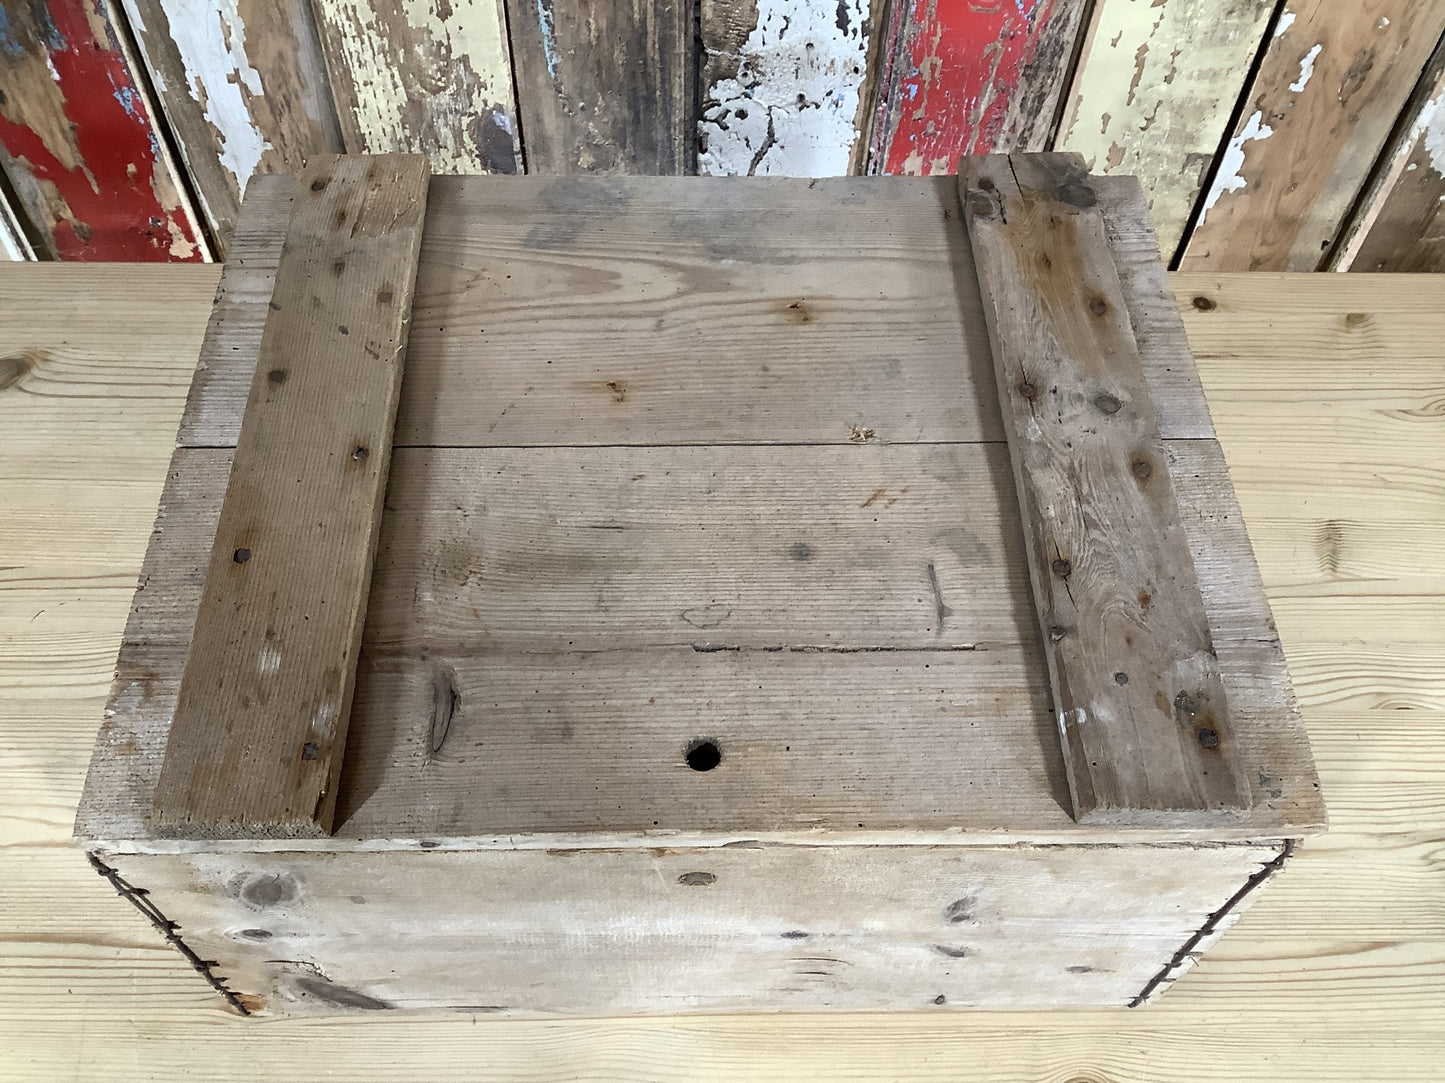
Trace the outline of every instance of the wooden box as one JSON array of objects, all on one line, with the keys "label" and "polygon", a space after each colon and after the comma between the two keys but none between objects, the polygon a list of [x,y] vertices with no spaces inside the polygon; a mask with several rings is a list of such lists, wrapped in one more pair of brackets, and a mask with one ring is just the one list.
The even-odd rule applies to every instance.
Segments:
[{"label": "wooden box", "polygon": [[[1263,590],[1136,181],[1065,174],[1052,190],[956,189],[953,178],[736,179],[435,177],[409,196],[426,208],[413,268],[365,246],[341,211],[330,234],[302,228],[344,194],[345,160],[251,183],[200,360],[76,825],[92,862],[237,1010],[250,1013],[416,1008],[517,1014],[1069,1007],[1143,1004],[1182,974],[1286,861],[1294,840],[1324,829],[1324,807]],[[1058,306],[1076,306],[1132,349],[1140,388],[1098,392],[1076,453],[1128,422],[1133,476],[1165,516],[1181,567],[1074,625],[1050,616],[1050,589],[1087,594],[1115,555],[1108,520],[1080,517],[1092,553],[1039,552],[1041,533],[1069,517],[1053,497],[1039,504],[1024,429],[1071,396],[1066,373],[995,380],[1013,349],[1027,366],[1072,347]],[[277,552],[322,562],[283,584],[301,597],[358,553],[363,573],[353,681],[308,640],[268,626],[262,651],[201,688],[198,613],[237,576],[262,576]],[[295,822],[177,820],[166,782],[183,715],[197,742],[229,741],[228,766],[182,794],[204,804],[256,765],[309,795]],[[1134,652],[1174,581],[1196,587],[1207,622],[1202,657],[1224,690],[1211,715]],[[335,465],[386,489],[378,528],[337,529],[335,483],[282,510],[282,527],[231,537],[222,505],[273,501]],[[321,389],[287,440],[334,439],[341,450],[259,477],[230,465],[246,420]],[[415,271],[399,400],[355,395],[332,363],[348,351],[388,354],[366,338]],[[237,731],[298,668],[318,687],[295,764]],[[1098,673],[1159,707],[1134,728],[1070,705]],[[232,646],[256,624],[296,617],[272,591],[270,617],[238,602],[204,618]],[[1044,235],[1019,247],[1027,305],[1008,294],[989,228]],[[343,429],[351,402],[386,429],[378,442]],[[318,638],[348,599],[326,595],[305,617]],[[287,450],[256,436],[257,453],[285,466]],[[1159,797],[1182,776],[1198,793]],[[347,304],[370,330],[337,322]],[[313,338],[295,341],[302,307]]]}]

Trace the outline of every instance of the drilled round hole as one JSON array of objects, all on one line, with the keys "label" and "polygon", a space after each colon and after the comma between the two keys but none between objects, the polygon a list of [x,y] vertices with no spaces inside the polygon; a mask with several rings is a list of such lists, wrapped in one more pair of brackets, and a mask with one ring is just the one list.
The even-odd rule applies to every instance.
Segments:
[{"label": "drilled round hole", "polygon": [[244,547],[236,549],[233,553],[233,562],[239,564],[245,564],[251,557],[251,549]]},{"label": "drilled round hole", "polygon": [[697,738],[690,742],[685,750],[685,761],[690,768],[696,771],[710,771],[719,765],[722,757],[722,752],[716,740],[711,738]]}]

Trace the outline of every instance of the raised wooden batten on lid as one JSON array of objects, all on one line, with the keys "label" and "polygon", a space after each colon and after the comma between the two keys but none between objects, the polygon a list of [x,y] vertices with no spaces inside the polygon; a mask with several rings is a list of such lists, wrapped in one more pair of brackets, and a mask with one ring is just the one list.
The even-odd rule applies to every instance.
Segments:
[{"label": "raised wooden batten on lid", "polygon": [[95,866],[238,1011],[296,1013],[419,1008],[541,1016],[692,1011],[1072,1007],[1143,1004],[1181,975],[1326,816],[1278,639],[1137,181],[1084,175],[1072,159],[965,160],[962,195],[955,178],[431,177],[409,159],[340,158],[250,183],[196,372],[75,827]]}]

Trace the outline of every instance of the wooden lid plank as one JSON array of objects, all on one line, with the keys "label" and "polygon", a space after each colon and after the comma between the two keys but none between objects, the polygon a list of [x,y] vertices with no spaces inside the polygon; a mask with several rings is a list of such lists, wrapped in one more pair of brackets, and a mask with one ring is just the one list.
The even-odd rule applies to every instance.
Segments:
[{"label": "wooden lid plank", "polygon": [[1211,633],[1104,218],[1081,157],[1070,154],[1019,154],[966,158],[960,164],[959,191],[977,271],[1021,509],[1030,570],[1076,819],[1084,823],[1159,826],[1237,814],[1251,803],[1233,737]]},{"label": "wooden lid plank", "polygon": [[389,462],[427,194],[428,166],[420,155],[320,156],[308,162],[299,180],[154,802],[153,825],[158,834],[176,837],[308,837],[330,832]]}]

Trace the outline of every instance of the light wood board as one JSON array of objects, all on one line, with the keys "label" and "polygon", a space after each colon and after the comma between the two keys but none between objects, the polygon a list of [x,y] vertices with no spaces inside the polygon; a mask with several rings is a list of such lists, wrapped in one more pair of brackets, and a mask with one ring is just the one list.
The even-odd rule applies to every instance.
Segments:
[{"label": "light wood board", "polygon": [[[5,562],[0,603],[4,793],[0,798],[0,912],[13,930],[0,974],[0,1010],[18,1080],[143,1073],[152,1079],[237,1078],[333,1071],[361,1081],[419,1074],[442,1080],[476,1079],[479,1063],[497,1076],[552,1078],[585,1075],[653,1080],[819,1076],[1006,1079],[1235,1080],[1265,1073],[1274,1079],[1354,1083],[1363,1078],[1427,1079],[1436,1074],[1445,994],[1445,922],[1435,850],[1445,812],[1445,766],[1438,753],[1445,694],[1438,658],[1445,638],[1434,599],[1445,587],[1431,553],[1445,536],[1439,463],[1445,459],[1430,407],[1442,392],[1437,352],[1445,287],[1432,276],[1174,276],[1290,658],[1332,811],[1332,832],[1308,843],[1241,922],[1156,1006],[1137,1012],[847,1015],[490,1022],[480,1015],[249,1022],[237,1019],[86,865],[69,841],[72,816],[218,273],[214,268],[0,267],[0,358],[22,353],[34,363],[1,393]],[[1361,628],[1352,600],[1364,596],[1379,617]]]},{"label": "light wood board", "polygon": [[295,202],[219,519],[154,802],[156,830],[191,837],[319,835],[330,831],[387,477],[425,209],[428,168],[420,156],[314,156],[300,174]]},{"label": "light wood board", "polygon": [[960,161],[959,194],[974,257],[1023,522],[1023,535],[1075,816],[1082,822],[1148,825],[1233,814],[1251,803],[1211,633],[1117,269],[1091,178],[1075,153],[970,157]]}]

